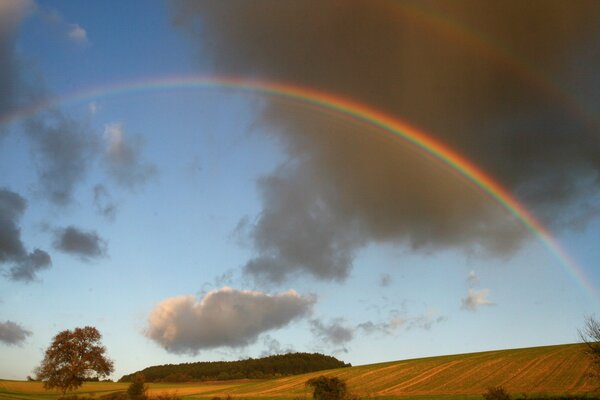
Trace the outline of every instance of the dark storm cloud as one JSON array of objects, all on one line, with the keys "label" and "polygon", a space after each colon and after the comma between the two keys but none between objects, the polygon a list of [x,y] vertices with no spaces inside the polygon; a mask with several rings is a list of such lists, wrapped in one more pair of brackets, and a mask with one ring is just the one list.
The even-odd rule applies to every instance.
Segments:
[{"label": "dark storm cloud", "polygon": [[25,341],[26,338],[33,333],[25,329],[16,323],[8,320],[4,322],[0,322],[0,342],[9,345],[18,345]]},{"label": "dark storm cloud", "polygon": [[85,260],[95,258],[105,257],[107,244],[95,231],[84,231],[72,226],[66,228],[57,230],[55,233],[54,245],[57,249],[70,254],[78,256]]},{"label": "dark storm cloud", "polygon": [[11,280],[29,282],[35,280],[37,271],[50,267],[51,263],[51,258],[47,253],[37,248],[32,252],[28,253],[21,238],[21,231],[19,222],[27,206],[26,200],[18,194],[5,188],[0,188],[0,265],[5,264],[12,265],[7,275]]},{"label": "dark storm cloud", "polygon": [[141,154],[143,146],[141,137],[126,135],[120,123],[108,124],[105,128],[105,133],[108,143],[104,158],[107,169],[111,177],[119,184],[125,187],[132,188],[142,185],[155,176],[157,171],[154,165],[143,160]]},{"label": "dark storm cloud", "polygon": [[209,292],[200,301],[194,296],[183,296],[168,298],[157,305],[149,317],[149,326],[145,334],[170,352],[195,354],[200,350],[221,347],[243,347],[255,342],[260,334],[284,327],[293,321],[309,316],[315,301],[312,297],[304,297],[292,290],[281,294],[271,295],[256,291],[243,291],[225,287]]},{"label": "dark storm cloud", "polygon": [[69,117],[58,110],[52,110],[43,115],[33,117],[27,120],[25,127],[33,148],[33,157],[35,162],[41,193],[51,202],[60,206],[65,206],[71,203],[77,185],[83,181],[86,176],[92,162],[98,157],[98,141],[91,129],[78,121]]},{"label": "dark storm cloud", "polygon": [[[381,1],[335,0],[315,2],[250,1],[199,1],[175,0],[174,22],[187,31],[220,76],[226,74],[295,83],[352,98],[416,125],[471,160],[513,192],[546,223],[565,222],[564,206],[575,206],[598,193],[600,162],[600,142],[595,122],[576,113],[531,74],[569,90],[574,77],[581,88],[600,68],[598,54],[585,51],[599,40],[600,2],[444,1]],[[262,123],[270,126],[290,158],[285,165],[260,181],[264,209],[248,235],[257,254],[245,267],[246,272],[261,279],[279,282],[301,272],[320,279],[341,280],[348,275],[355,252],[370,242],[400,242],[419,250],[448,247],[482,250],[498,255],[510,255],[528,235],[505,212],[438,164],[378,133],[313,112],[272,102],[262,115]],[[586,69],[575,77],[569,74],[578,54],[586,54]]]}]

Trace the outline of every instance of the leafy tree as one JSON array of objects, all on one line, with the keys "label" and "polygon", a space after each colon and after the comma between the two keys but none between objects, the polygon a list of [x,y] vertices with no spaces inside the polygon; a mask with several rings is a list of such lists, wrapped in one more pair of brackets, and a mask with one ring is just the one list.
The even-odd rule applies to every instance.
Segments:
[{"label": "leafy tree", "polygon": [[313,400],[345,400],[348,394],[346,383],[339,378],[335,377],[319,376],[319,377],[310,379],[306,383],[306,385],[313,388]]},{"label": "leafy tree", "polygon": [[101,345],[101,335],[95,327],[87,326],[83,328],[76,328],[72,331],[65,330],[57,334],[50,345],[40,366],[36,369],[37,379],[43,381],[44,388],[48,389],[57,388],[61,390],[63,398],[67,391],[76,389],[86,380],[91,378],[108,376],[114,369],[112,361],[105,356],[105,347]]},{"label": "leafy tree", "polygon": [[492,387],[488,388],[486,392],[483,395],[484,399],[487,400],[509,400],[512,398],[511,397],[507,391],[501,386],[496,386],[498,387]]},{"label": "leafy tree", "polygon": [[582,342],[586,344],[586,352],[592,361],[593,370],[592,374],[595,378],[600,380],[600,322],[593,316],[586,316],[583,330],[579,330],[579,335]]},{"label": "leafy tree", "polygon": [[143,374],[139,373],[134,376],[131,384],[129,386],[127,392],[128,396],[133,400],[143,400],[147,398],[146,391],[147,393],[148,388],[145,382],[145,378]]}]

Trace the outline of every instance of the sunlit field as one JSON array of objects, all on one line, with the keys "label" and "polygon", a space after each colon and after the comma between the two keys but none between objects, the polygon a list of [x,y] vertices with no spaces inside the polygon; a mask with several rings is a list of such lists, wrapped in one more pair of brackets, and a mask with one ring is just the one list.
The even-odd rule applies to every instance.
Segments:
[{"label": "sunlit field", "polygon": [[[409,360],[338,369],[269,380],[244,380],[200,383],[168,384],[149,383],[149,396],[165,393],[176,394],[185,398],[207,398],[220,397],[292,399],[308,398],[312,395],[305,384],[308,379],[321,375],[338,377],[346,381],[351,392],[362,398],[384,398],[388,397],[415,398],[443,398],[454,399],[479,398],[490,386],[502,386],[512,395],[583,395],[594,388],[586,377],[590,369],[590,360],[581,352],[583,346],[576,344],[495,351]],[[40,382],[0,381],[0,399],[55,399],[59,397],[58,391],[45,391]],[[127,390],[128,383],[86,383],[73,394],[98,398],[111,392]]]}]

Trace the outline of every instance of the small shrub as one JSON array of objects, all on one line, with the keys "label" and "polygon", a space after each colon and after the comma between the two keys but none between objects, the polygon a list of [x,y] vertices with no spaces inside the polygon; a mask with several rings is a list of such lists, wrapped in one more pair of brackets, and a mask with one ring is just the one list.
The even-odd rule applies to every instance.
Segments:
[{"label": "small shrub", "polygon": [[512,398],[511,397],[505,389],[501,386],[496,386],[498,387],[492,387],[488,388],[486,392],[483,395],[484,399],[487,400],[509,400]]},{"label": "small shrub", "polygon": [[306,383],[306,385],[313,388],[313,400],[344,400],[348,398],[348,393],[346,383],[342,380],[336,377],[319,376],[319,377],[310,379]]},{"label": "small shrub", "polygon": [[131,400],[143,400],[147,399],[146,393],[149,387],[145,383],[145,378],[143,374],[139,373],[134,376],[132,381],[127,390],[127,394]]}]

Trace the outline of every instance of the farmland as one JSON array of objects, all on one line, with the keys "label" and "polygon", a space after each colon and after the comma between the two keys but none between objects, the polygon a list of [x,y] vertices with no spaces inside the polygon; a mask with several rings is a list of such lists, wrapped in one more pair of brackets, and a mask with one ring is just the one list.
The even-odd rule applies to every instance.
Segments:
[{"label": "farmland", "polygon": [[[502,385],[512,394],[583,394],[589,392],[593,387],[587,376],[591,365],[580,344],[571,344],[442,356],[390,362],[337,369],[268,380],[247,380],[177,384],[150,384],[150,395],[164,392],[175,393],[186,398],[238,397],[249,398],[304,398],[310,395],[304,383],[312,377],[323,375],[340,377],[346,381],[351,392],[361,397],[393,398],[391,397],[454,399],[478,398],[488,387]],[[40,382],[0,381],[0,399],[56,399],[59,393],[45,391]],[[111,392],[127,390],[127,383],[87,383],[75,393],[81,395],[92,395],[96,398]]]}]

